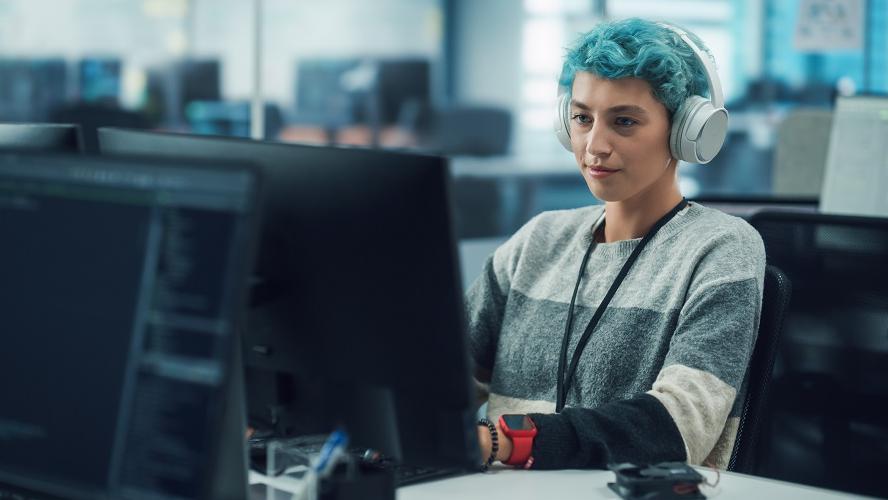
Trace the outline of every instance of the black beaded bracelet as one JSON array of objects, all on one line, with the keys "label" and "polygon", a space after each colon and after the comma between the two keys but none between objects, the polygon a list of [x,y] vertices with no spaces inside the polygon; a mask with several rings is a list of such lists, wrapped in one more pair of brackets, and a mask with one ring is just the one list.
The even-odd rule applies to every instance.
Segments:
[{"label": "black beaded bracelet", "polygon": [[478,425],[485,425],[489,429],[491,440],[491,452],[486,462],[481,465],[481,472],[484,472],[492,465],[496,458],[498,450],[498,435],[496,427],[488,418],[482,418],[478,421]]}]

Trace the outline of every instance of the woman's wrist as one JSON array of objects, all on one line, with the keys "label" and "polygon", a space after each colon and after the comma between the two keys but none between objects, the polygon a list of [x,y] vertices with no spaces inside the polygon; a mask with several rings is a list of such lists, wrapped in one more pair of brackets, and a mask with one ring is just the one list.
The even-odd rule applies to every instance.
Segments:
[{"label": "woman's wrist", "polygon": [[[513,445],[512,440],[504,434],[498,422],[492,424],[496,430],[497,440],[497,449],[494,461],[506,462],[511,456]],[[492,452],[492,438],[493,432],[487,427],[486,423],[479,422],[478,428],[479,434],[479,445],[481,453],[481,462],[485,464],[490,457]]]},{"label": "woman's wrist", "polygon": [[496,460],[502,462],[508,461],[511,456],[513,445],[512,440],[502,432],[502,430],[498,422],[495,423],[498,433],[498,437],[499,445]]},{"label": "woman's wrist", "polygon": [[496,461],[498,454],[498,430],[494,424],[486,418],[482,418],[478,421],[479,439],[479,443],[481,451],[481,471],[484,472]]}]

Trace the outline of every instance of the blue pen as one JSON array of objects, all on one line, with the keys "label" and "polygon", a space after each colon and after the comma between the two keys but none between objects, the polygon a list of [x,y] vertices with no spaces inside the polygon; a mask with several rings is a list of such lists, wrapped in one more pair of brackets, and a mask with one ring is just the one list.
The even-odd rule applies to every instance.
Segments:
[{"label": "blue pen", "polygon": [[336,461],[332,459],[340,454],[336,452],[340,452],[347,446],[348,438],[347,433],[340,429],[335,429],[330,435],[324,444],[321,450],[315,465],[315,472],[327,474],[327,469]]}]

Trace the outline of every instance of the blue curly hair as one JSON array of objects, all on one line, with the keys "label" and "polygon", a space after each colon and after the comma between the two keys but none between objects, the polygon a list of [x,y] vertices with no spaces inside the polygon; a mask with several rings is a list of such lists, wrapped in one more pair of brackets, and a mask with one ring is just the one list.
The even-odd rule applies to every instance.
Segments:
[{"label": "blue curly hair", "polygon": [[[694,95],[709,96],[708,84],[704,67],[690,47],[673,31],[654,22],[636,18],[602,23],[580,37],[568,51],[564,62],[559,84],[570,90],[577,71],[585,71],[606,79],[617,79],[627,77],[635,77],[647,81],[651,87],[655,98],[665,106],[671,116],[688,96]],[[683,30],[708,55],[708,50],[696,35]]]}]

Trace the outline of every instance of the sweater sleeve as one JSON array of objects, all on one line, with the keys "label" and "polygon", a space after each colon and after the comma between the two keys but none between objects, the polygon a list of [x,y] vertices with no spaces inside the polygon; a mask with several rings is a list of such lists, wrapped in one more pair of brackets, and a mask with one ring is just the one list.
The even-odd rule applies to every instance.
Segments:
[{"label": "sweater sleeve", "polygon": [[761,292],[764,273],[764,249],[758,234],[730,233],[708,244],[699,256],[663,366],[650,391],[629,399],[613,402],[593,409],[567,408],[559,414],[531,414],[538,428],[533,450],[534,468],[599,468],[614,462],[685,461],[702,464],[721,436],[746,372],[756,335],[761,306]]},{"label": "sweater sleeve", "polygon": [[465,294],[470,352],[476,365],[488,370],[492,369],[509,294],[512,277],[521,260],[523,248],[538,218],[533,218],[487,258],[481,274],[472,284]]}]

